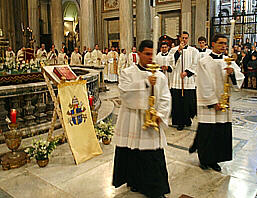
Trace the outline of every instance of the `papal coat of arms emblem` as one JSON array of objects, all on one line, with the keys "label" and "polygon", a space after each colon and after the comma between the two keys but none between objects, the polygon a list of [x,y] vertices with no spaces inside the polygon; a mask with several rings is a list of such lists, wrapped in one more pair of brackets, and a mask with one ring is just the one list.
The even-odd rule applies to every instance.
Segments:
[{"label": "papal coat of arms emblem", "polygon": [[86,108],[84,107],[82,102],[80,100],[80,103],[76,97],[75,95],[72,100],[72,104],[69,104],[69,106],[70,110],[66,114],[70,116],[69,121],[69,122],[71,126],[76,125],[82,124],[81,123],[86,121],[87,116],[86,115]]}]

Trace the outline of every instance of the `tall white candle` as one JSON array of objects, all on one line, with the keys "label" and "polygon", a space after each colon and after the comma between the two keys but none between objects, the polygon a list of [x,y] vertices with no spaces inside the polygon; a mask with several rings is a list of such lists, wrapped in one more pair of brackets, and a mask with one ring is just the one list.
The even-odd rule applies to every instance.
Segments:
[{"label": "tall white candle", "polygon": [[154,0],[153,1],[153,7],[157,6],[156,5],[156,1]]},{"label": "tall white candle", "polygon": [[231,57],[232,53],[232,49],[234,34],[235,24],[235,20],[233,19],[229,22],[231,23],[230,32],[229,45],[229,49],[228,56]]},{"label": "tall white candle", "polygon": [[157,16],[155,16],[153,22],[153,53],[152,62],[155,63],[156,63],[156,56],[158,45],[158,40],[159,24],[159,17]]}]

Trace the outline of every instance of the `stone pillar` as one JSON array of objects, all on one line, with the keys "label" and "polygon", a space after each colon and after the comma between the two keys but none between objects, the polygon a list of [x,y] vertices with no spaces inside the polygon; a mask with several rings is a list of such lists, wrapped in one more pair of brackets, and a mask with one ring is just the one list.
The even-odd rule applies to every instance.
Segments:
[{"label": "stone pillar", "polygon": [[33,36],[35,41],[35,46],[40,46],[40,41],[39,24],[39,11],[38,9],[39,5],[38,0],[28,0],[28,11],[29,25],[33,32],[32,33]]},{"label": "stone pillar", "polygon": [[202,36],[206,37],[206,28],[207,12],[206,13],[207,7],[207,1],[197,0],[196,1],[196,9],[195,26],[195,44],[196,44],[199,37]]},{"label": "stone pillar", "polygon": [[[181,7],[182,23],[182,31],[187,31],[190,35],[191,38],[191,26],[192,22],[191,17],[191,10],[192,12],[191,5],[191,0],[181,0]],[[202,10],[202,12],[206,12],[206,10]]]},{"label": "stone pillar", "polygon": [[49,20],[48,19],[49,15],[48,17],[48,7],[47,9],[48,5],[47,2],[40,2],[40,17],[42,21],[43,25],[42,26],[42,32],[43,34],[47,34],[51,33],[49,32],[48,23]]},{"label": "stone pillar", "polygon": [[52,36],[52,40],[55,45],[57,50],[59,51],[60,50],[62,46],[62,42],[64,42],[64,30],[63,17],[62,0],[52,0],[51,3],[51,18],[52,16],[51,24]]},{"label": "stone pillar", "polygon": [[94,47],[95,42],[94,33],[94,11],[93,0],[83,0],[81,1],[80,2],[80,36],[81,44],[80,42],[81,50],[85,45],[87,48],[89,47],[93,49]]},{"label": "stone pillar", "polygon": [[123,48],[126,49],[127,53],[129,53],[133,45],[133,13],[132,0],[120,0],[119,10],[120,16],[120,23],[119,21],[120,27],[120,48],[123,49]]},{"label": "stone pillar", "polygon": [[136,9],[136,38],[137,48],[138,48],[141,41],[147,39],[151,39],[151,19],[150,4],[149,0],[137,0]]}]

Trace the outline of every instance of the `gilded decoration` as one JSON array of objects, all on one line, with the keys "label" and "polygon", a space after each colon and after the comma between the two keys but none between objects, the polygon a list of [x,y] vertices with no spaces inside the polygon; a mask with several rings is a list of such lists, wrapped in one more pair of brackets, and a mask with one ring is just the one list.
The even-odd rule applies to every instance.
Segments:
[{"label": "gilded decoration", "polygon": [[176,1],[178,0],[157,0],[157,4],[167,3]]},{"label": "gilded decoration", "polygon": [[119,9],[119,0],[104,0],[104,11],[115,10],[115,9]]}]

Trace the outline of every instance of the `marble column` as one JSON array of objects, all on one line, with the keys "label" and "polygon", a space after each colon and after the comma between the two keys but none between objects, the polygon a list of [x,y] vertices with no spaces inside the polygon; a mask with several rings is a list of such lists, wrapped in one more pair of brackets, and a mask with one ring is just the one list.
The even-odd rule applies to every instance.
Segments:
[{"label": "marble column", "polygon": [[51,24],[52,36],[52,40],[55,45],[55,46],[58,51],[60,50],[62,46],[62,42],[64,42],[64,28],[63,17],[62,0],[51,0],[51,18],[52,16]]},{"label": "marble column", "polygon": [[206,37],[206,28],[207,14],[206,9],[207,11],[207,1],[197,0],[196,1],[196,9],[195,26],[195,43],[199,42],[197,41],[200,36],[202,36]]},{"label": "marble column", "polygon": [[136,9],[136,36],[137,48],[138,48],[141,41],[147,39],[151,39],[151,19],[150,4],[149,0],[137,0]]},{"label": "marble column", "polygon": [[29,25],[33,32],[32,33],[33,36],[35,41],[35,46],[40,46],[40,41],[39,24],[39,9],[38,11],[39,4],[38,0],[28,0],[28,11]]},{"label": "marble column", "polygon": [[120,23],[119,21],[120,27],[120,48],[122,49],[125,48],[128,54],[130,52],[133,45],[133,13],[132,0],[120,0],[119,10],[120,16]]},{"label": "marble column", "polygon": [[93,49],[94,47],[95,42],[94,25],[94,11],[93,0],[83,0],[81,1],[80,2],[80,27],[81,49],[85,46],[88,48],[89,47]]},{"label": "marble column", "polygon": [[42,33],[45,34],[49,34],[50,32],[49,33],[48,22],[49,20],[48,19],[49,15],[48,17],[48,7],[47,9],[48,5],[47,2],[40,2],[40,17],[43,23]]},{"label": "marble column", "polygon": [[[191,0],[181,0],[181,7],[182,23],[182,31],[187,31],[191,37],[191,23],[192,25],[191,14],[192,11],[191,6]],[[204,9],[202,12],[206,12]]]}]

